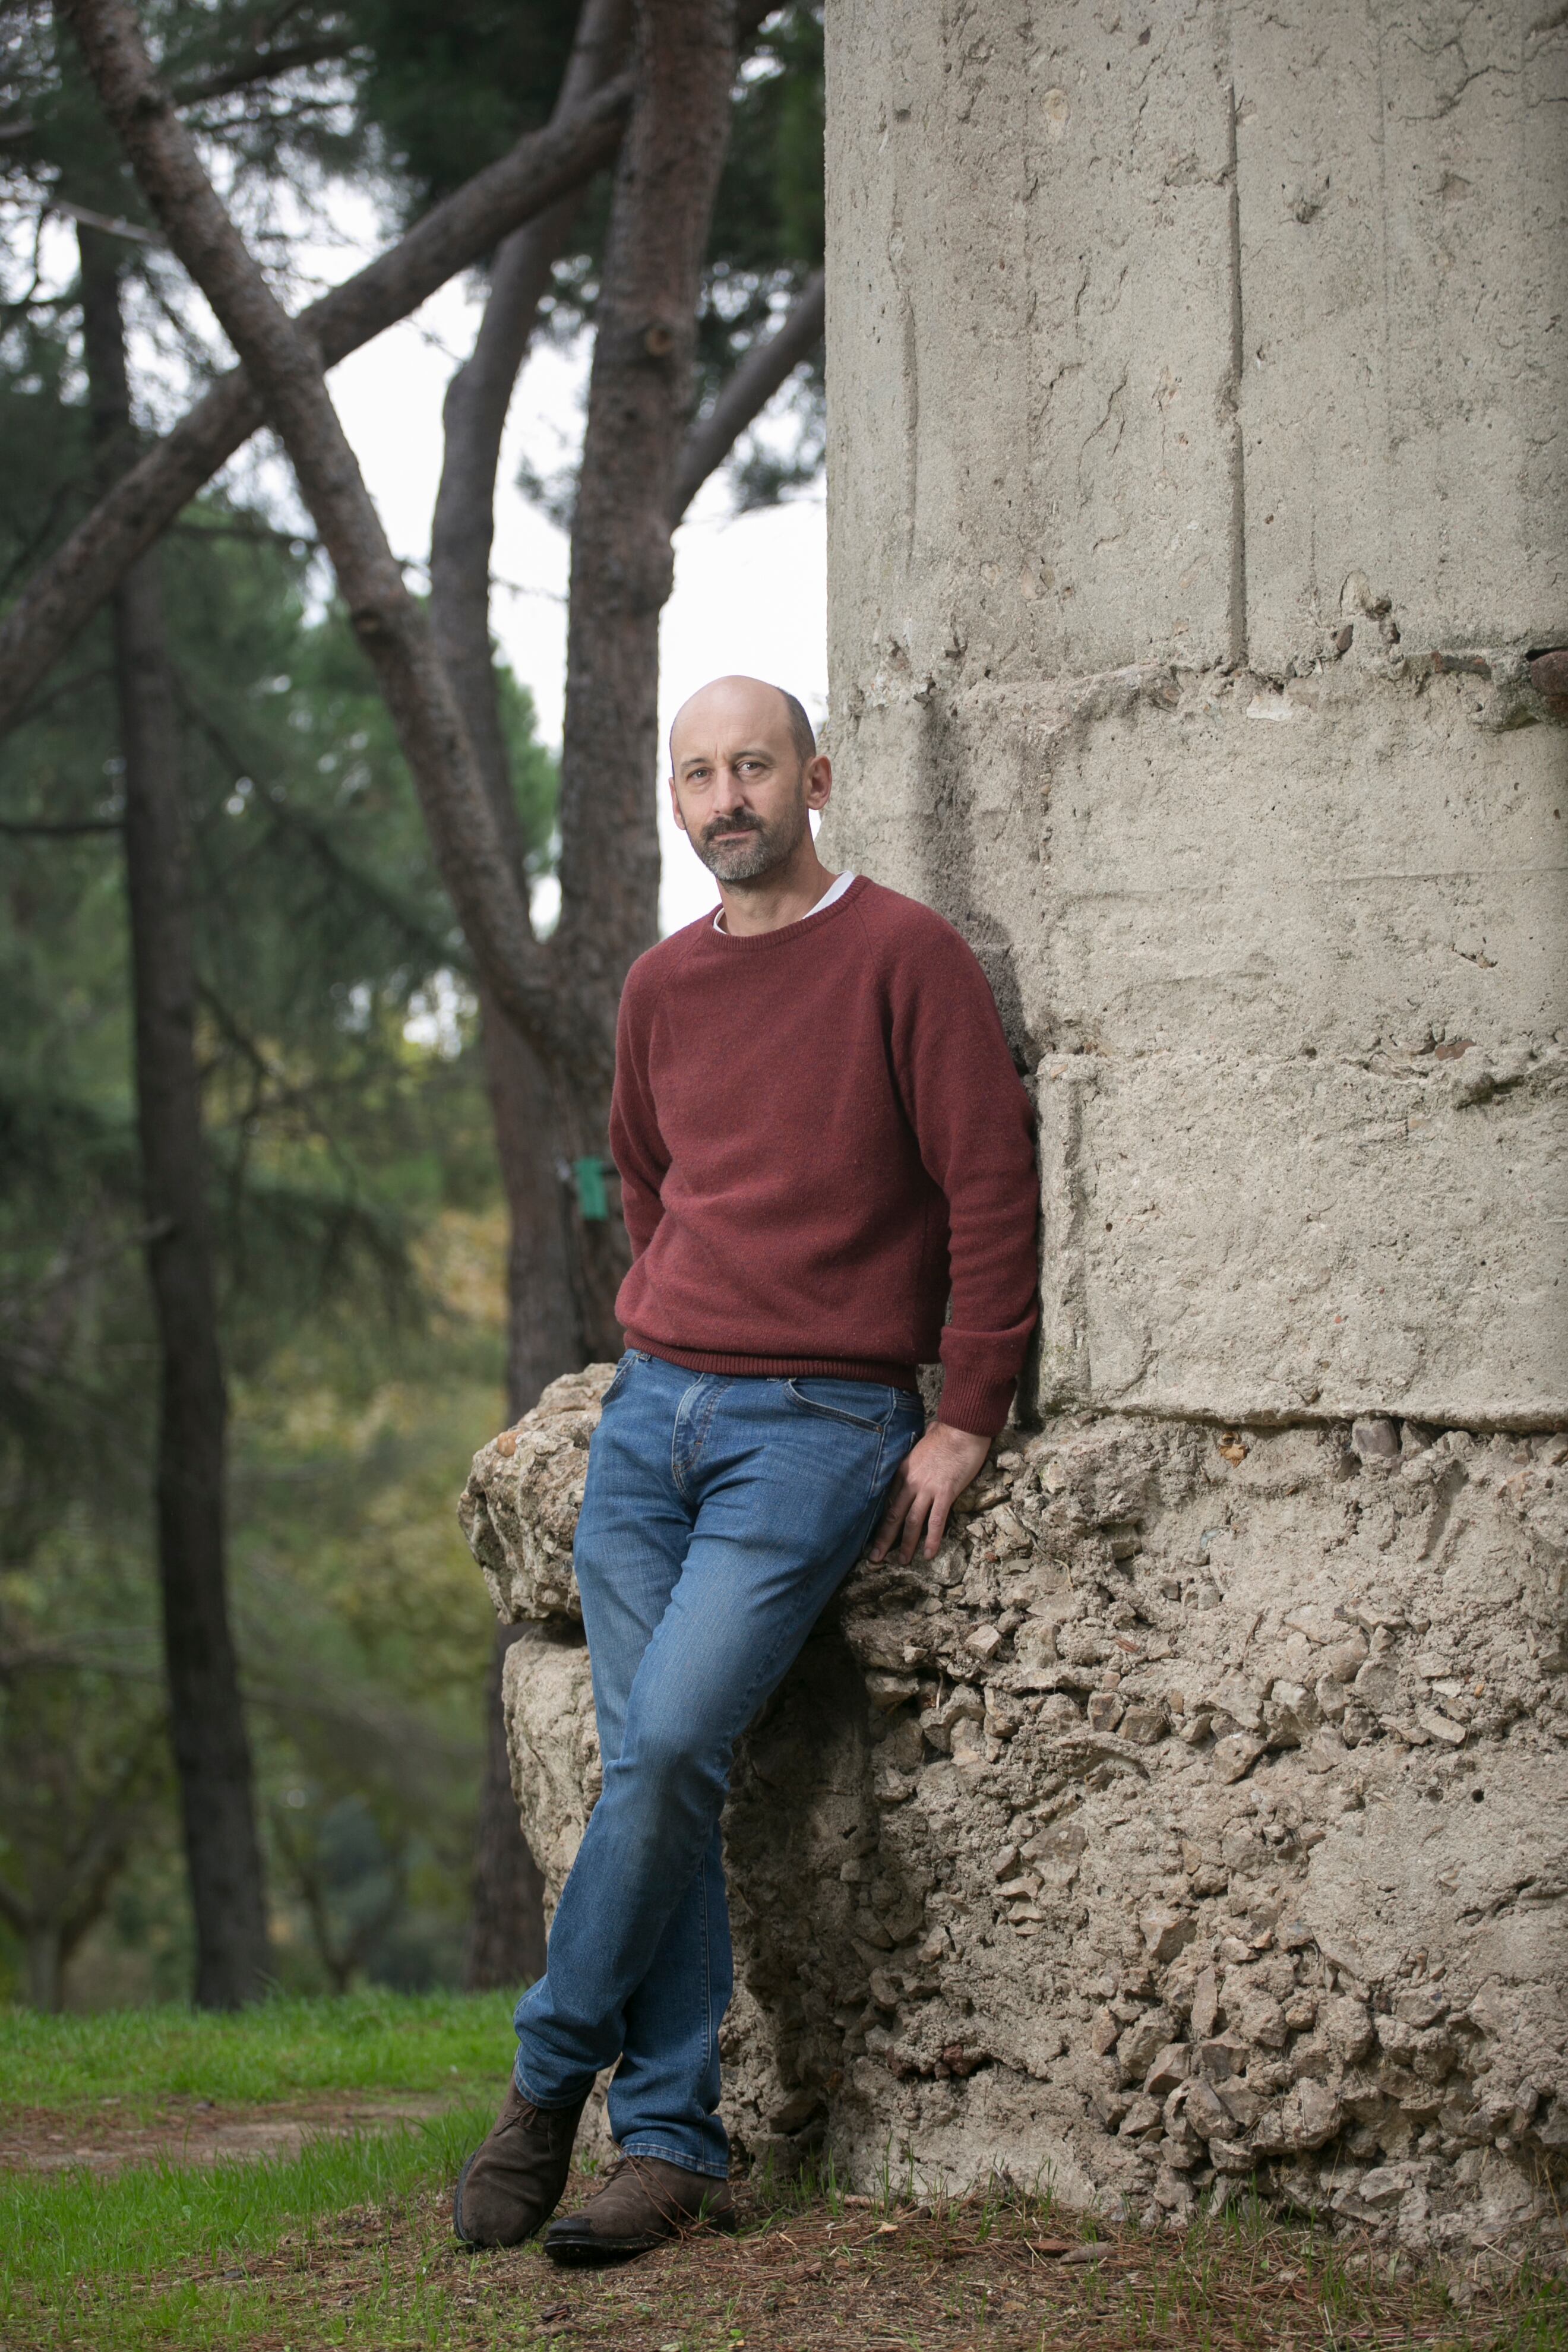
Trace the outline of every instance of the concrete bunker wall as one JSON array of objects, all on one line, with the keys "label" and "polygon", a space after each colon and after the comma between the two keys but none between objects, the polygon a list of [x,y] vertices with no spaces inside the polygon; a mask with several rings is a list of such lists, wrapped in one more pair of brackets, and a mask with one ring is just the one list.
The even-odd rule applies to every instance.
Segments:
[{"label": "concrete bunker wall", "polygon": [[[931,901],[984,958],[1040,1114],[1043,1328],[1015,1433],[931,1569],[858,1573],[747,1747],[728,1821],[741,1986],[728,2034],[730,2119],[752,2153],[829,2140],[852,2172],[1050,2177],[1067,2198],[1178,2215],[1243,2185],[1423,2240],[1493,2241],[1545,2215],[1568,2142],[1568,1292],[1560,1128],[1567,1084],[1568,443],[1563,433],[1568,25],[1524,6],[1058,5],[843,0],[829,11],[830,563],[834,858]],[[591,1805],[597,1759],[570,1574],[570,1528],[604,1372],[564,1382],[478,1459],[464,1515],[503,1614],[532,1622],[508,1671],[513,1767],[525,1824],[555,1890]]]},{"label": "concrete bunker wall", "polygon": [[[966,2185],[999,2169],[1083,2204],[1177,2216],[1252,2183],[1299,2208],[1394,2228],[1408,2242],[1488,2243],[1552,2221],[1551,2173],[1568,2151],[1568,2013],[1563,1967],[1563,1558],[1568,1551],[1567,1437],[1486,1437],[1369,1417],[1344,1426],[1229,1431],[1172,1418],[1072,1413],[1008,1439],[934,1564],[858,1572],[743,1748],[726,1824],[739,1988],[724,2039],[727,2121],[745,2154],[791,2161],[826,2137],[848,2177]],[[534,1412],[477,1456],[462,1518],[501,1616],[530,1629],[509,1653],[506,1690],[514,1787],[553,1903],[597,1792],[599,1759],[569,1550],[607,1365],[555,1382]]]}]

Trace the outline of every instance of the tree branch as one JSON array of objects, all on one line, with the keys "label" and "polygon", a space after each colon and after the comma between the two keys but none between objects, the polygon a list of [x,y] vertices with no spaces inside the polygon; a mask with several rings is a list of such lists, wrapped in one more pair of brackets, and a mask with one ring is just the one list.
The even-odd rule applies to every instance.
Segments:
[{"label": "tree branch", "polygon": [[506,1013],[555,1060],[606,1063],[612,1047],[600,1022],[588,1025],[548,980],[519,879],[508,869],[498,827],[448,680],[437,656],[426,615],[409,593],[321,377],[321,352],[279,306],[203,169],[195,143],[153,72],[134,15],[123,0],[61,0],[100,98],[174,253],[201,289],[262,395],[337,574],[356,635],[374,668],[426,813],[442,876],[481,972]]},{"label": "tree branch", "polygon": [[125,1860],[130,1840],[148,1795],[149,1767],[165,1735],[165,1719],[162,1711],[145,1721],[140,1738],[121,1759],[108,1790],[98,1797],[82,1843],[68,1858],[71,1865],[64,1890],[57,1899],[57,1918],[61,1932],[62,1959],[67,1958],[101,1911],[110,1887]]},{"label": "tree branch", "polygon": [[825,316],[825,275],[820,269],[813,275],[773,335],[752,346],[721,389],[711,410],[690,428],[679,462],[672,506],[672,520],[678,522],[706,479],[722,464],[737,442],[801,362],[808,358],[823,337]]},{"label": "tree branch", "polygon": [[[125,570],[157,540],[205,483],[262,423],[262,406],[242,368],[221,380],[113,486],[31,580],[0,625],[0,735],[15,725],[33,690],[112,591]],[[297,326],[316,343],[329,368],[413,310],[458,271],[479,261],[497,241],[581,185],[615,154],[633,91],[633,76],[626,72],[596,92],[566,120],[521,140],[509,153],[426,214],[401,241],[299,315]]]},{"label": "tree branch", "polygon": [[[496,482],[503,432],[513,389],[552,272],[577,220],[584,191],[579,187],[505,239],[495,258],[488,298],[471,355],[451,378],[443,407],[444,456],[432,526],[430,565],[431,617],[440,652],[461,709],[513,869],[522,873],[523,845],[510,782],[490,646],[489,613]],[[629,32],[629,0],[585,0],[552,121],[568,117],[620,63]]]},{"label": "tree branch", "polygon": [[359,45],[345,36],[304,39],[270,49],[258,48],[245,61],[204,76],[197,75],[173,84],[171,93],[176,103],[185,106],[202,103],[250,87],[257,83],[310,65],[341,59]]},{"label": "tree branch", "polygon": [[51,194],[45,210],[59,214],[78,224],[121,238],[161,249],[164,241],[153,233],[117,216],[109,215]]},{"label": "tree branch", "polygon": [[123,828],[121,818],[100,820],[86,820],[72,822],[33,822],[0,820],[0,835],[11,837],[65,838],[96,835],[119,834]]}]

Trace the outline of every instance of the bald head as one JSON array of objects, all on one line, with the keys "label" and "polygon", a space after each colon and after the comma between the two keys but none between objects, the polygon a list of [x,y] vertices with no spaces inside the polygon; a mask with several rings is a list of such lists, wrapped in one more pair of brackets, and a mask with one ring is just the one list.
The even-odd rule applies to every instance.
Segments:
[{"label": "bald head", "polygon": [[679,746],[685,736],[711,736],[716,730],[727,733],[763,730],[775,735],[781,722],[802,768],[816,754],[816,736],[806,711],[798,699],[778,686],[739,674],[712,680],[694,693],[678,710],[670,732],[671,771],[679,775],[682,753]]},{"label": "bald head", "polygon": [[809,889],[820,869],[810,833],[810,814],[825,806],[831,786],[831,763],[817,752],[810,723],[799,702],[776,686],[748,677],[733,676],[713,680],[689,698],[677,714],[670,735],[672,806],[697,855],[726,888]]}]

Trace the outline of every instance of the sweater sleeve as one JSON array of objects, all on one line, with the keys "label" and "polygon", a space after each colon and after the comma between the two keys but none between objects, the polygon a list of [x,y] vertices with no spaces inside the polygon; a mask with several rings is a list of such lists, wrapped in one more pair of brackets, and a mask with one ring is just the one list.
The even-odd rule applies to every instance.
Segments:
[{"label": "sweater sleeve", "polygon": [[649,993],[634,966],[623,992],[617,1020],[616,1067],[609,1127],[611,1154],[621,1181],[623,1214],[635,1261],[647,1250],[664,1213],[661,1187],[670,1162],[654,1108],[647,1073],[651,1028]]},{"label": "sweater sleeve", "polygon": [[923,1166],[947,1200],[952,1307],[939,1349],[945,1376],[938,1418],[952,1426],[993,1435],[1005,1424],[1037,1314],[1038,1189],[1030,1103],[1014,1066],[989,984],[968,944],[947,925],[935,923],[899,956],[892,982],[894,1063]]}]

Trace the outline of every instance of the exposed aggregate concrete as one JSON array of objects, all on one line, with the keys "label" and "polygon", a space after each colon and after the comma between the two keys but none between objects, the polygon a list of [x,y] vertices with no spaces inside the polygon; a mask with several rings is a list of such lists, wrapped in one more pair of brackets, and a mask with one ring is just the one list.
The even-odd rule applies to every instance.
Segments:
[{"label": "exposed aggregate concrete", "polygon": [[[1489,2243],[1550,2220],[1550,2177],[1568,2155],[1565,1561],[1568,1552],[1568,1438],[1489,1438],[1373,1418],[1340,1429],[1226,1430],[1109,1416],[1063,1416],[1033,1435],[1010,1431],[935,1562],[859,1567],[742,1751],[726,1824],[740,1989],[725,2037],[727,2120],[747,2153],[795,2153],[826,2137],[854,2179],[892,2169],[964,2185],[999,2167],[1087,2206],[1177,2216],[1254,2181],[1268,2198],[1387,2228],[1404,2242]],[[598,1787],[590,1691],[569,1577],[569,1533],[608,1366],[554,1384],[534,1412],[477,1456],[462,1517],[502,1615],[537,1626],[510,1654],[507,1689],[515,1786],[554,1900]]]}]

